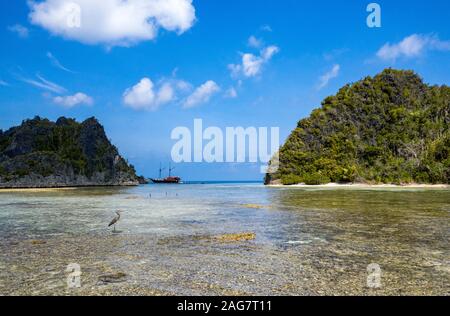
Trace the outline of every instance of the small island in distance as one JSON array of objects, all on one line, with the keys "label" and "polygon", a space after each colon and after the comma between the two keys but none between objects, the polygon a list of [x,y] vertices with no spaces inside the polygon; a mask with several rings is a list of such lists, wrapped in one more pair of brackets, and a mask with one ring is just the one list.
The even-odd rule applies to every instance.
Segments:
[{"label": "small island in distance", "polygon": [[345,86],[334,96],[327,97],[322,103],[322,107],[313,111],[310,117],[301,120],[279,151],[279,169],[273,174],[266,174],[265,183],[275,185],[319,185],[332,183],[387,184],[450,184],[450,88],[446,86],[429,86],[413,71],[387,69],[379,74]]},{"label": "small island in distance", "polygon": [[138,177],[134,168],[119,153],[117,148],[111,144],[106,135],[103,126],[94,118],[90,118],[79,124],[76,120],[63,117],[54,122],[36,116],[34,119],[26,120],[19,126],[11,128],[4,132],[0,130],[0,188],[49,188],[95,186],[134,186],[145,181],[143,177]]}]

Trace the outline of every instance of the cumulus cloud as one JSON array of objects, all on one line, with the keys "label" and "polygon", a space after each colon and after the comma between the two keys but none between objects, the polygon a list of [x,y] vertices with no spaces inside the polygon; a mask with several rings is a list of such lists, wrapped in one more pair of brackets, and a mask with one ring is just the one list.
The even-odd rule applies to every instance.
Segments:
[{"label": "cumulus cloud", "polygon": [[103,44],[109,47],[116,46],[130,46],[142,41],[155,39],[160,28],[181,34],[191,28],[196,20],[194,7],[191,0],[103,0],[99,1],[85,0],[47,0],[38,2],[29,0],[30,11],[29,18],[31,23],[42,27],[51,33],[71,40],[75,40],[87,44]]},{"label": "cumulus cloud", "polygon": [[158,91],[156,96],[157,96],[156,100],[158,104],[164,104],[172,101],[175,97],[175,93],[174,89],[170,83],[164,83]]},{"label": "cumulus cloud", "polygon": [[228,69],[230,70],[232,78],[237,78],[241,74],[247,77],[254,77],[260,75],[262,71],[263,66],[269,62],[275,54],[276,54],[281,50],[276,46],[272,45],[267,47],[260,51],[260,53],[258,56],[250,53],[246,53],[242,55],[242,64],[228,64]]},{"label": "cumulus cloud", "polygon": [[403,57],[408,58],[413,58],[418,57],[422,55],[427,51],[433,50],[446,51],[450,51],[450,41],[441,41],[438,37],[433,35],[428,35],[414,34],[405,38],[398,43],[393,44],[387,43],[377,51],[377,57],[383,60],[389,60],[394,61],[399,58]]},{"label": "cumulus cloud", "polygon": [[53,102],[64,107],[69,108],[75,107],[75,106],[84,104],[85,105],[91,105],[94,103],[93,99],[89,96],[83,93],[80,92],[73,95],[65,96],[57,96],[53,98]]},{"label": "cumulus cloud", "polygon": [[161,80],[156,86],[151,79],[146,77],[141,79],[139,83],[125,91],[123,95],[123,101],[125,105],[136,110],[144,110],[155,111],[162,105],[169,103],[175,100],[177,91],[187,91],[190,86],[187,82],[180,80]]},{"label": "cumulus cloud", "polygon": [[340,66],[341,65],[337,64],[333,66],[331,70],[326,73],[319,78],[320,80],[318,87],[318,91],[319,90],[327,86],[330,80],[337,77],[339,74],[340,70]]},{"label": "cumulus cloud", "polygon": [[197,88],[195,90],[191,95],[187,97],[183,104],[184,109],[185,108],[191,108],[204,103],[207,103],[214,94],[220,91],[220,87],[213,81],[209,80]]},{"label": "cumulus cloud", "polygon": [[37,74],[35,79],[20,77],[18,79],[28,84],[38,88],[52,92],[59,94],[64,94],[67,90],[63,87],[42,77],[41,75]]},{"label": "cumulus cloud", "polygon": [[260,74],[262,66],[264,62],[264,59],[258,56],[248,53],[247,53],[242,56],[242,68],[243,74],[247,77],[253,77],[259,74]]},{"label": "cumulus cloud", "polygon": [[12,32],[17,34],[19,37],[23,38],[27,38],[29,35],[29,30],[25,26],[18,24],[14,24],[16,25],[10,26],[9,25],[8,30]]}]

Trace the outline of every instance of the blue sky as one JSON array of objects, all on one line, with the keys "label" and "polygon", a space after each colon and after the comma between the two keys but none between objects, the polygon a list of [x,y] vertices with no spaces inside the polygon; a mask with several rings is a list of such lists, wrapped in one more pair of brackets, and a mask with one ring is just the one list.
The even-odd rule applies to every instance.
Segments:
[{"label": "blue sky", "polygon": [[[168,163],[174,141],[170,139],[171,130],[179,126],[192,127],[194,118],[202,118],[204,126],[255,126],[280,127],[281,142],[289,135],[299,119],[307,116],[327,96],[335,93],[343,85],[377,73],[387,67],[416,70],[429,84],[450,84],[450,1],[376,1],[381,7],[381,28],[369,28],[366,23],[368,1],[318,1],[312,2],[292,0],[273,1],[241,0],[214,1],[199,0],[133,0],[128,6],[120,6],[120,1],[52,0],[34,2],[1,0],[0,5],[0,128],[4,130],[36,115],[54,120],[63,115],[81,120],[94,116],[104,125],[108,135],[124,156],[135,165],[140,174],[156,176],[160,162]],[[259,164],[216,164],[198,163],[177,165],[177,173],[187,180],[260,180]],[[61,4],[79,3],[81,10],[81,27],[68,29],[60,24]],[[132,3],[146,6],[143,10],[133,11]]]}]

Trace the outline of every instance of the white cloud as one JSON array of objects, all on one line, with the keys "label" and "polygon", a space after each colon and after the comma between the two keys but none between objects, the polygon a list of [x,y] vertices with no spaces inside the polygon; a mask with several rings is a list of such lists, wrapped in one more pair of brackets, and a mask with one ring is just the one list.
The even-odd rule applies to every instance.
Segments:
[{"label": "white cloud", "polygon": [[10,85],[5,81],[0,79],[0,86],[5,86],[5,87]]},{"label": "white cloud", "polygon": [[263,42],[262,40],[257,38],[254,36],[250,36],[248,40],[248,46],[256,48],[260,48],[263,44]]},{"label": "white cloud", "polygon": [[153,90],[154,86],[153,82],[148,78],[143,78],[140,82],[131,88],[129,88],[124,92],[123,96],[123,100],[125,104],[132,108],[137,109],[149,109],[153,110],[157,108],[155,104],[155,94]]},{"label": "white cloud", "polygon": [[9,25],[8,30],[15,33],[20,37],[22,38],[26,38],[29,36],[29,32],[28,28],[25,27],[19,24],[14,24],[16,25],[10,26]]},{"label": "white cloud", "polygon": [[227,98],[237,98],[238,96],[238,94],[235,88],[233,87],[230,88],[226,91],[224,96]]},{"label": "white cloud", "polygon": [[50,52],[47,52],[47,56],[50,60],[53,65],[58,68],[62,70],[70,73],[74,73],[73,71],[69,69],[62,65],[58,59]]},{"label": "white cloud", "polygon": [[235,78],[239,77],[240,74],[242,69],[242,66],[237,64],[230,64],[227,66],[230,72],[231,76],[231,77]]},{"label": "white cloud", "polygon": [[213,81],[209,80],[197,88],[191,95],[187,97],[183,104],[184,109],[185,108],[191,108],[204,103],[207,103],[213,95],[219,91],[220,91],[220,87]]},{"label": "white cloud", "polygon": [[228,69],[230,70],[232,78],[236,78],[242,73],[246,77],[254,77],[261,74],[263,66],[271,60],[273,56],[281,50],[276,46],[272,45],[265,48],[261,51],[259,56],[250,53],[246,53],[242,55],[242,64],[228,64]]},{"label": "white cloud", "polygon": [[42,27],[55,35],[61,36],[67,39],[74,40],[87,44],[103,44],[110,47],[115,46],[130,46],[142,41],[148,41],[156,38],[160,28],[181,34],[191,28],[196,20],[194,7],[191,0],[103,0],[99,1],[87,0],[46,0],[41,2],[29,1],[30,11],[29,18],[31,23]]},{"label": "white cloud", "polygon": [[261,54],[265,62],[269,61],[275,54],[276,54],[281,50],[276,46],[272,45],[273,46],[266,47],[262,52],[262,54]]},{"label": "white cloud", "polygon": [[125,91],[123,95],[123,101],[127,106],[136,110],[146,110],[155,111],[162,105],[169,103],[175,100],[177,91],[188,91],[190,86],[187,82],[180,80],[162,80],[156,85],[148,78],[146,77],[141,79],[139,83]]},{"label": "white cloud", "polygon": [[318,86],[318,88],[319,90],[327,86],[330,80],[337,77],[339,74],[340,70],[340,66],[339,64],[335,64],[331,70],[320,77],[320,82]]},{"label": "white cloud", "polygon": [[175,80],[174,84],[177,89],[183,92],[186,92],[191,90],[192,89],[192,85],[188,82],[183,80]]},{"label": "white cloud", "polygon": [[441,41],[437,36],[429,35],[414,34],[405,38],[398,43],[394,44],[387,43],[377,51],[377,57],[383,60],[389,60],[394,61],[397,59],[402,57],[409,58],[419,57],[420,56],[427,51],[431,50],[450,51],[450,41]]},{"label": "white cloud", "polygon": [[172,101],[175,97],[175,93],[174,89],[170,83],[164,83],[159,90],[157,94],[157,98],[156,99],[157,103],[162,104],[168,103],[168,102]]},{"label": "white cloud", "polygon": [[40,75],[38,74],[36,75],[37,81],[36,79],[32,79],[20,77],[18,79],[33,86],[52,92],[59,94],[62,94],[68,91],[63,87],[46,79]]},{"label": "white cloud", "polygon": [[71,96],[58,96],[53,98],[53,102],[64,107],[69,108],[75,107],[75,106],[83,104],[87,105],[91,105],[94,103],[93,99],[89,96],[83,93],[79,92]]},{"label": "white cloud", "polygon": [[247,53],[242,56],[242,70],[245,76],[248,77],[253,77],[259,74],[261,71],[262,66],[264,62],[264,59],[258,56],[258,57],[252,54],[248,53]]}]

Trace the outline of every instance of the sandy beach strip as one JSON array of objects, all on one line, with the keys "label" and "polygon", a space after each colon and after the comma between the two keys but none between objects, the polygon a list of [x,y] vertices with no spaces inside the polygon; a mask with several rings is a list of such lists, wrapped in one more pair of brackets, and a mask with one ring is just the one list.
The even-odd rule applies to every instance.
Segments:
[{"label": "sandy beach strip", "polygon": [[334,183],[328,183],[330,184],[316,185],[308,185],[304,184],[288,185],[276,184],[268,185],[268,187],[298,188],[345,188],[368,189],[372,189],[370,188],[377,189],[389,188],[398,189],[404,188],[413,189],[450,189],[450,185],[446,184],[406,184],[402,185],[390,184],[375,184],[353,183],[344,184]]},{"label": "sandy beach strip", "polygon": [[56,192],[74,190],[79,189],[76,187],[62,187],[60,188],[0,188],[0,193],[22,192],[31,193],[37,193]]}]

